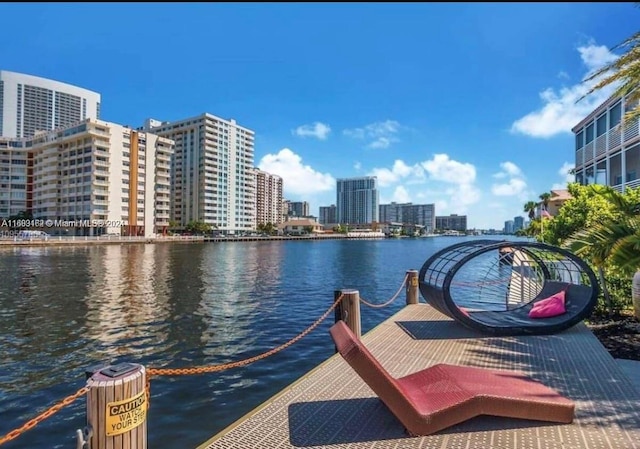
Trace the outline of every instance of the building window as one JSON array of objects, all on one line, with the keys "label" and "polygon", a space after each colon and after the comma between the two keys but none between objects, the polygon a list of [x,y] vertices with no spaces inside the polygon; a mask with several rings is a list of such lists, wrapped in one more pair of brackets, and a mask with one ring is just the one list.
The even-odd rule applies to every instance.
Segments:
[{"label": "building window", "polygon": [[611,129],[616,126],[621,122],[621,114],[622,110],[621,106],[621,102],[619,102],[619,103],[612,107],[609,112],[609,118],[610,116],[609,123],[610,121],[609,129]]},{"label": "building window", "polygon": [[582,129],[580,132],[576,134],[576,151],[584,146],[584,132]]},{"label": "building window", "polygon": [[588,144],[592,142],[594,138],[594,124],[592,123],[586,127],[586,139],[585,144]]},{"label": "building window", "polygon": [[599,137],[605,134],[607,130],[606,122],[607,118],[606,112],[605,114],[598,118],[596,122],[597,132],[597,137]]}]

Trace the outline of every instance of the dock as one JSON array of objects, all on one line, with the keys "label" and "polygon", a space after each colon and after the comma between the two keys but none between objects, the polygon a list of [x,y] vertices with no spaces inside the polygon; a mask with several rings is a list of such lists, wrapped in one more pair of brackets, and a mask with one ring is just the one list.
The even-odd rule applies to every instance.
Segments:
[{"label": "dock", "polygon": [[583,323],[559,334],[542,336],[490,337],[467,329],[425,304],[408,305],[362,337],[363,342],[392,376],[400,377],[439,363],[456,364],[504,370],[519,370],[575,401],[577,418],[569,425],[485,416],[478,417],[429,436],[409,437],[399,422],[339,354],[334,355],[281,392],[204,443],[197,449],[372,448],[420,448],[424,449],[439,448],[492,449],[496,448],[579,449],[629,449],[640,448],[640,393],[623,369]]}]

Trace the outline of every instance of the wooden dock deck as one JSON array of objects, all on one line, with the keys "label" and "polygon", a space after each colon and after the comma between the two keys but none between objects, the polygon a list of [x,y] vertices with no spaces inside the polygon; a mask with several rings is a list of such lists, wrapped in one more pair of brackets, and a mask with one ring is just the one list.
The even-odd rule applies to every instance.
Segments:
[{"label": "wooden dock deck", "polygon": [[201,445],[199,449],[353,448],[492,449],[528,448],[547,449],[557,448],[628,449],[640,448],[640,391],[635,389],[620,367],[585,325],[580,324],[562,333],[548,336],[488,337],[466,329],[426,304],[408,305],[364,336],[363,342],[393,376],[400,377],[438,363],[447,363],[508,370],[520,370],[569,397],[576,403],[576,420],[568,425],[493,417],[479,417],[427,437],[411,437],[405,434],[401,424],[339,355],[335,355],[249,414]]}]

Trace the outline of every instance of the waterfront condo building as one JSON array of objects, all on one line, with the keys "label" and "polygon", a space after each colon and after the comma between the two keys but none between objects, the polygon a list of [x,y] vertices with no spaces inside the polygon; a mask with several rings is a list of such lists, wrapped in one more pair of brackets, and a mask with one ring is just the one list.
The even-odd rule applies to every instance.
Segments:
[{"label": "waterfront condo building", "polygon": [[13,138],[32,137],[38,131],[48,131],[67,126],[88,118],[99,119],[101,97],[98,93],[79,87],[40,77],[6,71],[0,71],[0,136]]},{"label": "waterfront condo building", "polygon": [[399,223],[404,224],[419,225],[423,226],[424,231],[430,234],[433,233],[436,227],[435,208],[435,204],[427,204],[397,203],[393,202],[385,205],[380,205],[379,217],[381,223]]},{"label": "waterfront condo building", "polygon": [[343,224],[367,224],[379,221],[379,193],[377,183],[377,177],[372,176],[368,177],[364,177],[337,179],[336,214],[337,222]]},{"label": "waterfront condo building", "polygon": [[271,223],[277,225],[283,222],[282,210],[283,198],[283,181],[280,176],[274,175],[258,169],[255,170],[256,182],[256,225]]},{"label": "waterfront condo building", "polygon": [[467,228],[467,215],[460,215],[452,214],[448,216],[436,216],[436,229],[445,231],[448,230],[453,230],[462,232],[466,232]]},{"label": "waterfront condo building", "polygon": [[320,206],[319,211],[319,223],[326,225],[327,224],[332,224],[337,223],[336,212],[337,208],[333,204],[329,206]]},{"label": "waterfront condo building", "polygon": [[299,202],[288,201],[287,204],[288,209],[286,214],[290,217],[306,217],[310,216],[310,210],[309,203],[305,201]]},{"label": "waterfront condo building", "polygon": [[183,227],[192,221],[202,221],[221,231],[232,234],[253,230],[256,226],[256,201],[254,165],[254,131],[237,124],[235,120],[227,120],[205,113],[198,116],[171,122],[161,122],[151,119],[146,121],[143,129],[173,140],[175,144],[175,151],[172,161],[172,205],[171,210],[172,218]]},{"label": "waterfront condo building", "polygon": [[603,103],[592,112],[572,129],[575,136],[575,170],[576,182],[584,185],[597,183],[610,186],[619,191],[625,188],[635,188],[640,187],[640,140],[638,119],[625,123],[621,123],[622,116],[628,111],[635,108],[638,104],[631,104],[624,99],[613,97]]},{"label": "waterfront condo building", "polygon": [[[0,138],[0,217],[7,217],[22,212],[31,213],[34,219],[54,221],[56,228],[64,228],[65,233],[77,235],[96,235],[112,233],[150,237],[165,232],[169,224],[170,161],[173,148],[173,141],[149,133],[139,132],[117,124],[92,119],[88,119],[74,125],[48,132],[41,132],[30,138],[14,139]],[[44,231],[55,233],[55,228]],[[100,222],[109,225],[101,227]]]}]

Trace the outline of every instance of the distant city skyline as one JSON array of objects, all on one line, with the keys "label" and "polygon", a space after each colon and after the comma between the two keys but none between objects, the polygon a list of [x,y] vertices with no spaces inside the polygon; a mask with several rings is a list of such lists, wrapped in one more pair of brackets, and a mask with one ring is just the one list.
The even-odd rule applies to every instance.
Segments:
[{"label": "distant city skyline", "polygon": [[[151,116],[173,121],[207,112],[234,119],[256,132],[254,165],[283,179],[284,196],[293,201],[308,201],[313,215],[323,206],[335,203],[335,179],[377,175],[381,205],[393,201],[435,205],[439,214],[467,214],[470,228],[502,228],[505,220],[522,213],[524,203],[575,178],[570,172],[575,163],[575,137],[570,130],[611,94],[610,88],[576,102],[591,87],[581,79],[616,56],[610,49],[634,33],[640,11],[631,3],[486,3],[458,5],[439,3],[374,3],[365,8],[351,4],[239,4],[223,3],[155,5],[152,11],[144,4],[92,4],[76,5],[1,3],[2,17],[29,17],[29,28],[20,20],[4,21],[2,30],[12,39],[2,44],[2,69],[57,80],[102,94],[100,119],[135,127]],[[89,40],[68,31],[81,23],[91,23],[97,16],[105,26]],[[161,47],[163,54],[179,55],[181,64],[168,60],[159,63],[140,54],[148,51],[156,56]],[[122,21],[122,15],[144,17],[134,28]],[[210,42],[226,42],[211,52]],[[166,23],[172,23],[172,35],[166,34]]]}]

